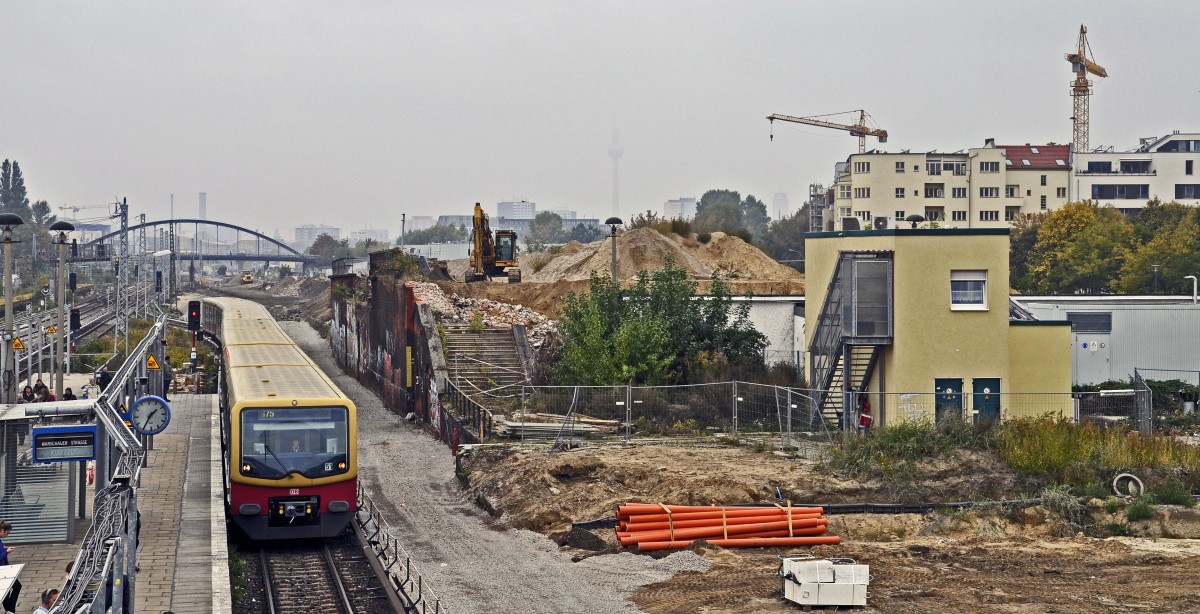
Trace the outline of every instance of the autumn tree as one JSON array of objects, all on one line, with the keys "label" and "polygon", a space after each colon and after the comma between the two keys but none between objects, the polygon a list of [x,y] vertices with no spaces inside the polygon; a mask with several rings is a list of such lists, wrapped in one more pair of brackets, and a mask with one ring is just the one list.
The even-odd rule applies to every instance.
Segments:
[{"label": "autumn tree", "polygon": [[1027,279],[1030,290],[1043,293],[1096,293],[1111,291],[1125,260],[1133,250],[1135,244],[1132,226],[1120,212],[1110,207],[1098,207],[1090,202],[1069,203],[1047,215],[1037,233],[1038,240],[1029,257]]},{"label": "autumn tree", "polygon": [[[1180,216],[1175,224],[1161,226],[1149,240],[1127,256],[1120,270],[1120,278],[1114,286],[1119,292],[1132,294],[1148,294],[1152,292],[1185,294],[1191,292],[1191,283],[1183,277],[1196,274],[1200,269],[1200,227],[1194,214]],[[1158,267],[1157,276],[1154,267]]]}]

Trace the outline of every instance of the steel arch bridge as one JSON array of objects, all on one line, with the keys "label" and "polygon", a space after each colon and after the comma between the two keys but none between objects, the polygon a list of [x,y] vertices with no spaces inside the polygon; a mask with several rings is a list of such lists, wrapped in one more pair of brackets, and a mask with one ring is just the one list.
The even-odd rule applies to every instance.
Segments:
[{"label": "steel arch bridge", "polygon": [[[163,233],[145,233],[145,251],[153,252],[169,248],[165,231],[169,228],[192,225],[194,231],[192,236],[181,238],[176,230],[175,253],[176,260],[188,260],[229,261],[296,262],[306,266],[316,261],[314,256],[303,254],[283,243],[256,231],[230,223],[189,218],[181,218],[133,224],[128,227],[130,255],[138,255],[141,245],[141,232],[151,229],[162,229]],[[115,230],[83,244],[79,260],[101,260],[117,255],[114,244],[119,238],[121,231]],[[221,229],[233,230],[233,250],[221,243]],[[256,242],[252,253],[241,248],[243,233]],[[212,238],[206,238],[201,233],[202,227],[213,229]]]}]

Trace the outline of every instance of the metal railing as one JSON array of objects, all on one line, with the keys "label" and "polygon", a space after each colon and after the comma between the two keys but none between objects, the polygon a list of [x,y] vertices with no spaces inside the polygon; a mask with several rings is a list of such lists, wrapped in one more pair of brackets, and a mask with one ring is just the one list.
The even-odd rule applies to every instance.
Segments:
[{"label": "metal railing", "polygon": [[356,522],[381,565],[386,576],[388,587],[399,597],[407,612],[442,614],[450,612],[430,585],[426,583],[422,574],[416,570],[410,553],[404,548],[393,529],[366,492],[360,480],[358,484]]},{"label": "metal railing", "polygon": [[455,415],[463,422],[464,430],[471,440],[463,443],[481,443],[494,434],[494,426],[493,413],[465,393],[452,381],[447,381],[446,401],[450,404]]}]

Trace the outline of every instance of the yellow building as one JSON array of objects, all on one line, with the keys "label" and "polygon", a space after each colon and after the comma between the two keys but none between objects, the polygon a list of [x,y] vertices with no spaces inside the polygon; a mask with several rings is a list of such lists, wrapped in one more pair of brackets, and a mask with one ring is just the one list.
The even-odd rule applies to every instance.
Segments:
[{"label": "yellow building", "polygon": [[971,229],[895,229],[809,233],[805,239],[807,284],[805,328],[810,387],[822,391],[813,400],[832,423],[842,411],[853,419],[854,408],[869,400],[875,426],[905,420],[940,420],[952,415],[980,419],[1047,414],[1071,416],[1071,330],[1069,322],[1037,321],[1026,315],[1010,316],[1009,285],[1009,231],[1005,228]]}]

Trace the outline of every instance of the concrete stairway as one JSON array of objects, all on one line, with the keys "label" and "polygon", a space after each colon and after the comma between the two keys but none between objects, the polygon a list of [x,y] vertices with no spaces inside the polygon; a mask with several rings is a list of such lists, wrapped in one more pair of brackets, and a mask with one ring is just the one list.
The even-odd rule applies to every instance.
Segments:
[{"label": "concrete stairway", "polygon": [[521,396],[521,384],[526,380],[511,328],[486,328],[481,332],[473,332],[467,325],[441,324],[445,332],[444,345],[445,356],[451,379],[464,393],[473,396],[481,392],[488,392],[502,396]]}]

